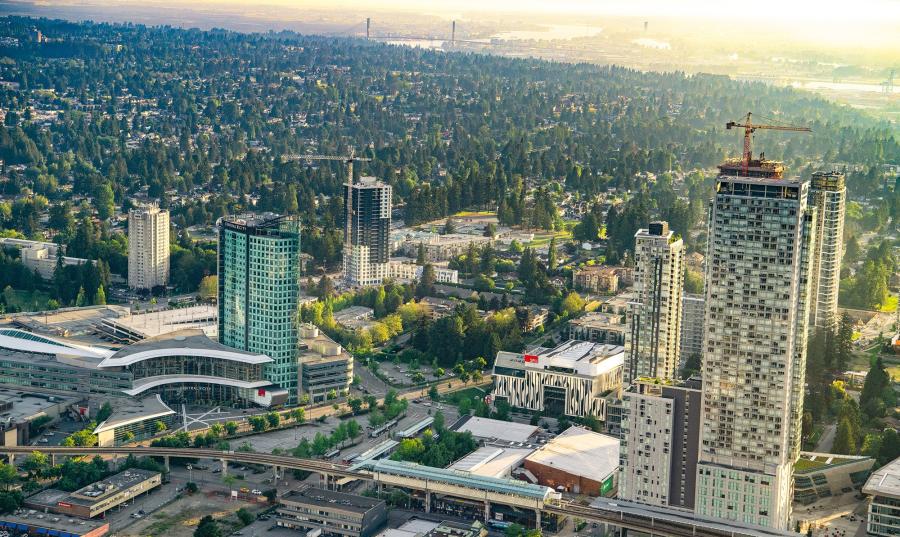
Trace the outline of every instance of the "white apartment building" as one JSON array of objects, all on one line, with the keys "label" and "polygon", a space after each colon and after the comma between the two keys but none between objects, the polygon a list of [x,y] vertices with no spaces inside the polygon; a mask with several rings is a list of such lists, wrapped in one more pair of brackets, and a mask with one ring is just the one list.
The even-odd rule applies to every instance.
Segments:
[{"label": "white apartment building", "polygon": [[809,182],[783,179],[781,164],[767,161],[754,161],[750,171],[753,177],[739,176],[733,166],[723,165],[710,211],[708,252],[706,259],[706,303],[704,352],[702,361],[703,403],[695,510],[697,514],[787,530],[791,514],[793,465],[799,454],[799,429],[802,406],[809,296],[807,289],[811,265],[808,261],[815,235],[815,209],[807,206]]},{"label": "white apartment building", "polygon": [[624,354],[621,346],[573,340],[569,340],[552,349],[540,347],[524,354],[502,351],[497,354],[493,371],[495,382],[494,397],[506,399],[512,407],[544,412],[556,416],[593,416],[605,421],[607,395],[621,391]]},{"label": "white apartment building", "polygon": [[169,212],[154,206],[133,209],[129,212],[128,225],[129,252],[128,263],[128,283],[130,288],[137,289],[151,289],[158,286],[165,286],[168,282],[170,266],[169,223]]},{"label": "white apartment building", "polygon": [[812,281],[810,288],[812,294],[810,307],[811,311],[810,321],[814,326],[823,327],[835,322],[837,318],[837,310],[841,262],[843,255],[843,241],[844,219],[846,207],[846,190],[844,174],[835,172],[813,173],[809,195],[809,204],[817,207],[817,217],[815,251],[813,256]]},{"label": "white apartment building", "polygon": [[[395,280],[408,282],[417,281],[421,278],[424,267],[411,261],[401,260],[390,260],[388,267],[388,277]],[[432,265],[437,283],[449,283],[454,284],[458,283],[458,271],[453,269]]]},{"label": "white apartment building", "polygon": [[622,436],[620,455],[618,497],[625,500],[665,507],[690,509],[694,507],[701,407],[701,383],[697,377],[678,384],[661,379],[638,380],[623,393]]},{"label": "white apartment building", "polygon": [[635,235],[635,262],[633,300],[629,302],[626,317],[627,327],[625,343],[626,362],[623,381],[626,386],[637,378],[646,377],[669,379],[675,378],[680,364],[680,354],[682,311],[682,295],[684,271],[684,244],[681,238],[676,238],[666,222],[653,222],[645,229],[639,229]]}]

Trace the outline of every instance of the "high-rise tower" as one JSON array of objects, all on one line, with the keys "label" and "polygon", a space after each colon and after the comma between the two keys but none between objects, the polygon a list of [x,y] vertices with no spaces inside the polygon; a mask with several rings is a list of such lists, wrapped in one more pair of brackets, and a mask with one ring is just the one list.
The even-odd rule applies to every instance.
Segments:
[{"label": "high-rise tower", "polygon": [[298,370],[297,362],[298,338],[300,237],[299,220],[295,217],[273,217],[248,216],[223,218],[219,222],[218,269],[219,341],[228,346],[247,351],[265,354],[274,360],[263,369],[266,379],[289,391],[289,403],[297,402]]},{"label": "high-rise tower", "polygon": [[364,286],[381,284],[388,275],[390,249],[389,244],[392,204],[392,187],[379,181],[373,177],[361,177],[359,182],[345,184],[345,202],[349,206],[348,217],[351,223],[347,226],[349,241],[345,241],[343,266],[345,283],[350,286]]},{"label": "high-rise tower", "polygon": [[628,304],[626,340],[625,344],[626,364],[623,381],[626,385],[641,377],[669,379],[675,378],[679,364],[682,312],[682,296],[684,269],[684,245],[681,238],[676,238],[666,222],[652,222],[647,229],[640,229],[635,235],[635,251],[634,300]]},{"label": "high-rise tower", "polygon": [[748,162],[731,161],[722,166],[710,212],[706,276],[705,333],[702,364],[703,400],[695,511],[699,514],[787,530],[791,514],[792,470],[798,454],[806,349],[806,329],[809,312],[809,285],[815,236],[815,208],[807,205],[809,182],[784,179],[781,164],[761,159]]},{"label": "high-rise tower", "polygon": [[818,328],[827,326],[837,321],[837,310],[841,261],[843,254],[843,240],[844,216],[846,205],[846,190],[844,174],[835,172],[813,173],[809,196],[809,204],[817,207],[817,234],[814,254],[812,258],[811,308],[810,323]]},{"label": "high-rise tower", "polygon": [[128,223],[129,254],[128,259],[128,283],[130,288],[137,289],[150,289],[167,284],[170,270],[169,219],[169,211],[161,210],[155,206],[149,206],[129,210]]}]

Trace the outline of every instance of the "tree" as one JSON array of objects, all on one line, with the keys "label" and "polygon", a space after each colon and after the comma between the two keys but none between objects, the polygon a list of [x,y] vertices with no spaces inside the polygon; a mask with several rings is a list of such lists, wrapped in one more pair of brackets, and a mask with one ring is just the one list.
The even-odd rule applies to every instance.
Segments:
[{"label": "tree", "polygon": [[93,302],[94,305],[106,305],[106,297],[104,289],[101,284],[97,289]]},{"label": "tree", "polygon": [[270,428],[277,428],[281,421],[281,417],[278,412],[272,411],[273,412],[268,412],[265,416],[267,423]]},{"label": "tree", "polygon": [[860,395],[859,402],[861,410],[870,417],[874,418],[883,417],[887,408],[895,406],[896,402],[896,395],[891,385],[891,380],[885,369],[880,356],[879,355],[868,372]]},{"label": "tree", "polygon": [[855,455],[857,451],[856,440],[853,434],[853,428],[848,418],[843,418],[838,425],[836,434],[832,450],[833,453],[840,454],[846,454]]},{"label": "tree", "polygon": [[85,291],[82,285],[79,289],[75,302],[75,307],[82,307],[86,305]]},{"label": "tree", "polygon": [[347,403],[351,410],[353,414],[357,414],[361,411],[363,404],[363,400],[356,398],[350,398]]},{"label": "tree", "polygon": [[291,410],[290,413],[291,418],[296,422],[294,423],[300,424],[305,421],[305,408],[298,407]]},{"label": "tree", "polygon": [[416,296],[420,298],[433,295],[435,294],[436,275],[433,267],[430,263],[426,263],[423,267],[422,274],[416,288]]},{"label": "tree", "polygon": [[168,428],[166,424],[161,420],[157,420],[154,424],[154,430],[156,434],[158,434],[164,432]]},{"label": "tree", "polygon": [[268,421],[265,417],[256,415],[258,416],[252,416],[248,418],[248,422],[255,433],[256,432],[261,432],[265,431],[268,425]]},{"label": "tree", "polygon": [[222,537],[222,532],[217,523],[209,514],[200,519],[198,526],[193,535],[195,537]]},{"label": "tree", "polygon": [[[1,462],[0,463],[0,485],[2,485],[6,491],[18,480],[18,475],[15,466]],[[32,475],[30,471],[28,475]]]},{"label": "tree", "polygon": [[228,436],[233,436],[237,431],[239,427],[237,422],[233,421],[227,421],[224,425],[226,432]]},{"label": "tree", "polygon": [[113,413],[113,409],[112,405],[108,402],[104,402],[97,414],[96,419],[97,423],[101,423],[107,420]]},{"label": "tree", "polygon": [[211,300],[217,298],[218,288],[218,279],[216,275],[209,275],[202,278],[198,287],[198,293],[201,299],[206,300]]},{"label": "tree", "polygon": [[684,292],[692,294],[702,294],[704,289],[704,283],[703,276],[700,272],[694,271],[686,267],[684,273]]},{"label": "tree", "polygon": [[446,235],[448,234],[452,234],[456,232],[456,227],[454,222],[452,218],[447,218],[444,225],[442,230],[442,234]]},{"label": "tree", "polygon": [[571,317],[580,313],[584,310],[585,302],[576,291],[571,291],[562,301],[560,307],[560,315],[567,317]]},{"label": "tree", "polygon": [[105,183],[98,189],[95,202],[98,218],[101,220],[107,220],[114,214],[115,208],[113,191],[109,183]]},{"label": "tree", "polygon": [[244,526],[251,524],[256,518],[254,514],[245,508],[242,507],[237,510],[236,515],[240,521]]}]

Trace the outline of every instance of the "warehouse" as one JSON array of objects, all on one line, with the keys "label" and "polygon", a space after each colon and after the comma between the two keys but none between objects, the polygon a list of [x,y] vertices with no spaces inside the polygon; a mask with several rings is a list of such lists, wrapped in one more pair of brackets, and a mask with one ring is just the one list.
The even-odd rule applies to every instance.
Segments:
[{"label": "warehouse", "polygon": [[158,472],[136,469],[129,469],[84,487],[71,493],[55,489],[47,489],[25,499],[25,506],[34,509],[87,519],[97,517],[109,510],[161,485],[162,475]]},{"label": "warehouse", "polygon": [[620,441],[616,438],[596,433],[581,427],[573,426],[525,458],[524,468],[535,476],[540,484],[560,490],[592,496],[609,496],[614,492],[616,475],[618,471]]}]

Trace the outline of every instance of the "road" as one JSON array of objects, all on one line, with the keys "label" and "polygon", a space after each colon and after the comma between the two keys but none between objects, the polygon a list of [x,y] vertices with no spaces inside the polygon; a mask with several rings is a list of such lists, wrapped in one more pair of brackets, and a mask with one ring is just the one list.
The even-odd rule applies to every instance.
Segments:
[{"label": "road", "polygon": [[815,451],[819,453],[830,453],[834,442],[836,430],[836,424],[827,424],[820,439],[815,447]]}]

